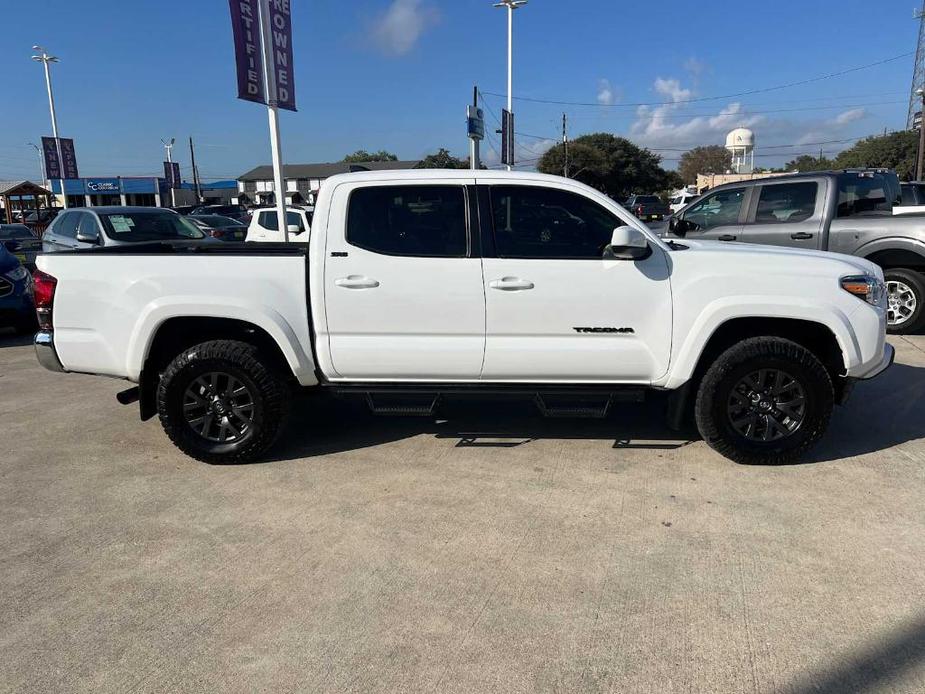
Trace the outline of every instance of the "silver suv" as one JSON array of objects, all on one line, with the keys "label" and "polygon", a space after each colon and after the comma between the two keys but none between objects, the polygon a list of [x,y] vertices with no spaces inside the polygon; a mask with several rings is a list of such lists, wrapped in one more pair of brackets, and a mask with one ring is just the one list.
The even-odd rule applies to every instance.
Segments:
[{"label": "silver suv", "polygon": [[48,228],[42,238],[44,252],[59,251],[147,242],[212,240],[194,224],[171,210],[163,208],[148,207],[106,206],[102,207],[68,209],[59,214]]}]

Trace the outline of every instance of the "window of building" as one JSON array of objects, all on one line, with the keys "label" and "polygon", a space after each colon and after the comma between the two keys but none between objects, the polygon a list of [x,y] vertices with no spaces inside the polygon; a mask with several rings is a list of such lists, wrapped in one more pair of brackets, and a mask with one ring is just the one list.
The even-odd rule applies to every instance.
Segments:
[{"label": "window of building", "polygon": [[353,190],[349,200],[347,224],[347,241],[355,246],[386,255],[437,257],[465,257],[467,250],[467,231],[465,194],[462,186],[372,186]]}]

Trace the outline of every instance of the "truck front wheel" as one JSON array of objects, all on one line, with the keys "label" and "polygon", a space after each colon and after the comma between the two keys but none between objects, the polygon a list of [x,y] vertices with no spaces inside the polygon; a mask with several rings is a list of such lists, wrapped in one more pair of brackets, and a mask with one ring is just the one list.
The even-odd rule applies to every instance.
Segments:
[{"label": "truck front wheel", "polygon": [[811,352],[789,340],[772,337],[759,337],[744,340],[722,353],[707,371],[698,390],[695,412],[698,429],[707,444],[726,457],[743,464],[785,464],[794,462],[819,440],[827,428],[834,402],[833,384],[825,367]]},{"label": "truck front wheel", "polygon": [[892,334],[904,334],[916,331],[925,324],[925,281],[922,274],[910,269],[896,268],[884,270],[884,275],[888,293],[887,326],[887,331]]},{"label": "truck front wheel", "polygon": [[157,390],[157,407],[161,423],[170,440],[187,455],[207,463],[237,463],[248,462],[258,457],[275,442],[283,428],[288,410],[287,386],[283,378],[261,360],[257,347],[247,343],[233,340],[215,340],[196,345],[184,351],[171,362],[160,378]]}]

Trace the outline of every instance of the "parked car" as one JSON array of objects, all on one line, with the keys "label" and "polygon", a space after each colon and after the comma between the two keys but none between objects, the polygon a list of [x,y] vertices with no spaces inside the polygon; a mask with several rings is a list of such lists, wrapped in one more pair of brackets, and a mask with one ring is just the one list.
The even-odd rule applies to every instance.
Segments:
[{"label": "parked car", "polygon": [[680,238],[752,243],[836,252],[865,258],[878,266],[884,273],[889,293],[888,330],[893,333],[912,333],[925,325],[925,219],[914,216],[894,216],[894,190],[899,191],[898,178],[890,172],[848,170],[844,171],[797,174],[723,185],[714,189],[669,221],[669,234]]},{"label": "parked car", "polygon": [[175,206],[168,208],[181,215],[186,216],[192,214],[196,210],[201,208],[201,205],[184,205],[182,206]]},{"label": "parked car", "polygon": [[655,195],[633,195],[625,202],[625,207],[631,211],[638,219],[645,221],[649,221],[653,220],[660,221],[664,218],[670,215],[669,207],[661,201],[659,197]]},{"label": "parked car", "polygon": [[921,182],[908,182],[906,183],[901,183],[901,192],[902,204],[893,207],[893,215],[925,214],[925,183]]},{"label": "parked car", "polygon": [[20,260],[7,250],[4,245],[0,243],[0,327],[12,327],[18,332],[25,333],[34,332],[37,327],[33,296],[33,281],[32,276],[26,268],[21,264]]},{"label": "parked car", "polygon": [[670,199],[669,205],[669,209],[672,214],[678,212],[695,200],[701,195],[697,192],[687,191],[680,191]]},{"label": "parked car", "polygon": [[43,250],[47,252],[64,250],[160,241],[212,241],[211,237],[186,218],[166,208],[140,207],[100,206],[102,207],[68,209],[55,218],[42,237]]},{"label": "parked car", "polygon": [[47,208],[37,211],[33,210],[26,213],[22,221],[26,224],[47,224],[57,216],[61,210],[60,208]]},{"label": "parked car", "polygon": [[250,212],[244,205],[203,205],[193,209],[189,214],[196,215],[218,215],[233,218],[245,224],[249,223],[251,216]]},{"label": "parked car", "polygon": [[[697,242],[665,242],[603,193],[567,178],[523,172],[418,170],[346,174],[328,178],[320,193],[309,246],[250,244],[140,247],[129,255],[113,249],[41,255],[36,280],[37,309],[42,329],[36,337],[37,358],[49,369],[109,375],[139,384],[119,395],[121,402],[139,402],[143,420],[157,414],[169,438],[188,455],[213,463],[252,460],[268,449],[282,432],[293,386],[357,396],[379,413],[433,415],[441,400],[455,396],[527,396],[549,416],[604,416],[612,401],[642,398],[649,389],[671,393],[669,411],[675,425],[691,414],[708,444],[731,459],[749,463],[784,463],[798,458],[824,434],[834,403],[844,403],[854,380],[874,377],[890,365],[894,350],[885,340],[886,301],[881,270],[868,260],[813,251]],[[556,225],[565,211],[583,225]]]},{"label": "parked car", "polygon": [[0,224],[0,244],[4,245],[8,251],[18,258],[23,265],[30,271],[35,270],[35,260],[37,255],[42,249],[42,242],[28,227],[22,224]]},{"label": "parked car", "polygon": [[191,215],[187,218],[196,224],[204,231],[212,237],[223,241],[236,242],[245,242],[248,229],[248,226],[239,221],[231,218],[218,215]]},{"label": "parked car", "polygon": [[[251,218],[247,234],[247,241],[256,242],[285,242],[284,234],[278,229],[278,212],[276,207],[255,209]],[[311,225],[311,217],[309,212],[302,208],[287,207],[287,228],[290,242],[308,243]]]}]

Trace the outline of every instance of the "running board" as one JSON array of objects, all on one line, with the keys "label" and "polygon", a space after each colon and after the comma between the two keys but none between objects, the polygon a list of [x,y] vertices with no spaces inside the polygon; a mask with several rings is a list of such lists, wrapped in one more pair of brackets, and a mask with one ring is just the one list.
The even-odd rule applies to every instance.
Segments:
[{"label": "running board", "polygon": [[373,414],[384,416],[412,416],[429,417],[434,415],[440,400],[440,393],[400,394],[368,393],[366,395],[366,402]]},{"label": "running board", "polygon": [[542,416],[549,418],[582,418],[605,419],[608,413],[614,397],[609,395],[596,397],[583,395],[574,396],[536,393],[534,401]]}]

